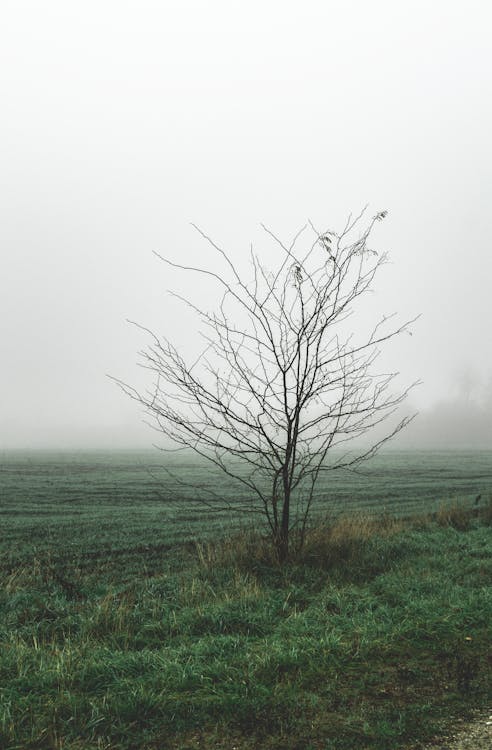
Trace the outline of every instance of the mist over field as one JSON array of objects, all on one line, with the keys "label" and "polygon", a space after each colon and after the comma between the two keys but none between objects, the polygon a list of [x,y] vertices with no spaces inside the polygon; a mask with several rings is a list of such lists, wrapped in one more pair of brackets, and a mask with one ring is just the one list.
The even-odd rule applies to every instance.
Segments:
[{"label": "mist over field", "polygon": [[465,370],[461,375],[455,378],[454,385],[449,395],[444,395],[433,403],[419,410],[413,406],[411,397],[401,412],[417,413],[415,419],[394,441],[394,446],[403,449],[447,449],[451,450],[472,449],[492,449],[492,378],[481,378],[475,373]]},{"label": "mist over field", "polygon": [[390,212],[373,237],[374,248],[391,256],[374,289],[373,310],[407,319],[421,313],[412,333],[393,346],[382,364],[387,371],[399,371],[402,386],[420,379],[423,384],[410,395],[409,409],[421,412],[400,444],[490,446],[491,399],[456,387],[465,371],[484,384],[492,373],[488,326],[492,316],[490,235],[492,105],[490,98],[490,8],[483,2],[390,3],[274,2],[131,2],[68,3],[60,1],[4,0],[0,10],[0,159],[1,250],[0,299],[0,448],[146,447],[159,438],[142,425],[142,413],[105,377],[108,373],[141,387],[147,382],[135,359],[146,338],[125,322],[128,317],[188,347],[196,334],[196,319],[165,291],[183,288],[197,304],[213,309],[217,293],[201,281],[170,272],[151,252],[217,270],[219,261],[189,224],[193,220],[244,268],[251,244],[267,266],[272,250],[259,222],[288,242],[308,219],[324,230],[342,228],[348,215],[369,204],[368,217],[386,208]]},{"label": "mist over field", "polygon": [[401,448],[409,448],[486,449],[492,449],[492,406],[490,402],[483,404],[478,402],[461,399],[449,400],[438,402],[430,408],[423,410],[409,426],[396,440],[395,445]]},{"label": "mist over field", "polygon": [[[492,405],[458,398],[439,401],[432,406],[417,411],[411,401],[401,414],[417,414],[410,425],[390,442],[387,447],[400,450],[441,449],[457,450],[470,449],[492,449]],[[28,438],[18,434],[15,424],[4,423],[0,450],[39,449],[71,450],[124,449],[144,450],[167,445],[163,437],[149,426],[142,423],[142,413],[136,410],[133,421],[129,420],[116,428],[112,425],[106,428],[91,424],[86,426],[61,424],[57,425],[55,419],[51,426],[40,429],[38,425],[33,425]],[[381,430],[376,430],[373,435],[382,435]]]}]

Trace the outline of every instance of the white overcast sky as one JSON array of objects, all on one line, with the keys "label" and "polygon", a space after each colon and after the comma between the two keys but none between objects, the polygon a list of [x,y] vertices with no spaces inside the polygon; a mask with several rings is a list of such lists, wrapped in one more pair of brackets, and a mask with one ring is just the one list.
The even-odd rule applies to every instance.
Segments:
[{"label": "white overcast sky", "polygon": [[[392,262],[378,278],[376,300],[382,312],[399,311],[404,318],[422,312],[413,334],[391,349],[391,366],[401,371],[402,382],[424,381],[411,400],[424,410],[455,395],[461,386],[479,389],[492,377],[491,147],[492,119],[491,2],[371,0],[238,1],[0,0],[0,447],[148,445],[154,440],[139,411],[106,376],[107,372],[133,382],[142,382],[135,355],[146,340],[124,322],[129,317],[181,341],[192,335],[192,319],[167,298],[164,290],[181,284],[152,254],[153,249],[176,259],[215,261],[189,224],[193,220],[241,262],[252,240],[267,260],[269,244],[257,228],[262,221],[287,240],[308,218],[323,228],[341,228],[348,213],[370,203],[370,214],[386,208],[390,215],[378,228],[373,244],[391,255]],[[203,287],[191,281],[191,294],[206,299]]]}]

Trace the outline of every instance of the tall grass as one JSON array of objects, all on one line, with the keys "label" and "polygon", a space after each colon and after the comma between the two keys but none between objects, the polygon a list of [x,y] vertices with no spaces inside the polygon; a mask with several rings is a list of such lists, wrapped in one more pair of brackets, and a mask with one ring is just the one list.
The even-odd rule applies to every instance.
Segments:
[{"label": "tall grass", "polygon": [[457,508],[409,519],[354,516],[325,521],[309,529],[303,546],[286,566],[277,564],[265,537],[245,532],[184,549],[181,557],[156,559],[153,549],[140,551],[139,567],[135,556],[117,558],[124,571],[95,557],[81,565],[79,555],[61,560],[56,554],[34,554],[32,564],[4,570],[0,598],[0,747],[10,750],[158,750],[184,748],[320,750],[392,750],[435,733],[456,714],[462,715],[490,698],[492,599],[492,547],[489,505],[463,512]]}]

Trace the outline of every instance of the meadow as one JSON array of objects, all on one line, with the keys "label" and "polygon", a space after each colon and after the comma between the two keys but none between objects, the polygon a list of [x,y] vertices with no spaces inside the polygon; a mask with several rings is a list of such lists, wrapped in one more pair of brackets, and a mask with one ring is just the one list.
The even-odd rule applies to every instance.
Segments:
[{"label": "meadow", "polygon": [[439,731],[444,724],[490,701],[492,597],[492,552],[490,498],[492,487],[492,453],[385,453],[367,465],[362,474],[332,474],[319,488],[316,519],[303,552],[284,567],[277,566],[258,530],[249,530],[246,517],[233,513],[232,520],[195,502],[212,487],[225,497],[237,495],[224,479],[190,458],[173,459],[172,470],[201,486],[198,492],[174,482],[163,469],[160,453],[3,453],[0,464],[0,747],[10,750],[41,748],[63,750],[193,748],[388,749],[409,747]]}]

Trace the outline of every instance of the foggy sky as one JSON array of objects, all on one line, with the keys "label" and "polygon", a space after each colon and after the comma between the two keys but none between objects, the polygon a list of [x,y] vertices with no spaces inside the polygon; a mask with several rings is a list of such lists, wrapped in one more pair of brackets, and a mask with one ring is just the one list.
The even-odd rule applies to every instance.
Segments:
[{"label": "foggy sky", "polygon": [[[469,441],[478,433],[491,448],[492,399],[487,395],[492,372],[491,148],[492,117],[490,32],[492,15],[489,2],[406,2],[306,0],[302,2],[216,0],[136,1],[3,0],[0,6],[0,448],[150,446],[156,437],[142,422],[141,412],[106,376],[107,372],[135,384],[146,382],[135,361],[146,337],[124,322],[128,317],[180,341],[192,340],[194,320],[165,294],[168,288],[182,288],[183,282],[152,255],[153,249],[176,259],[215,264],[214,257],[188,223],[195,222],[242,263],[251,241],[268,262],[269,245],[258,226],[262,221],[287,241],[309,219],[322,228],[341,229],[348,213],[370,203],[370,212],[390,211],[371,243],[389,254],[392,262],[378,278],[374,303],[383,314],[398,311],[404,319],[422,313],[412,332],[390,348],[388,366],[401,372],[401,382],[424,381],[412,394],[410,407],[423,411],[414,437]],[[187,294],[212,306],[204,286],[188,279]],[[464,439],[461,405],[472,419]]]}]

